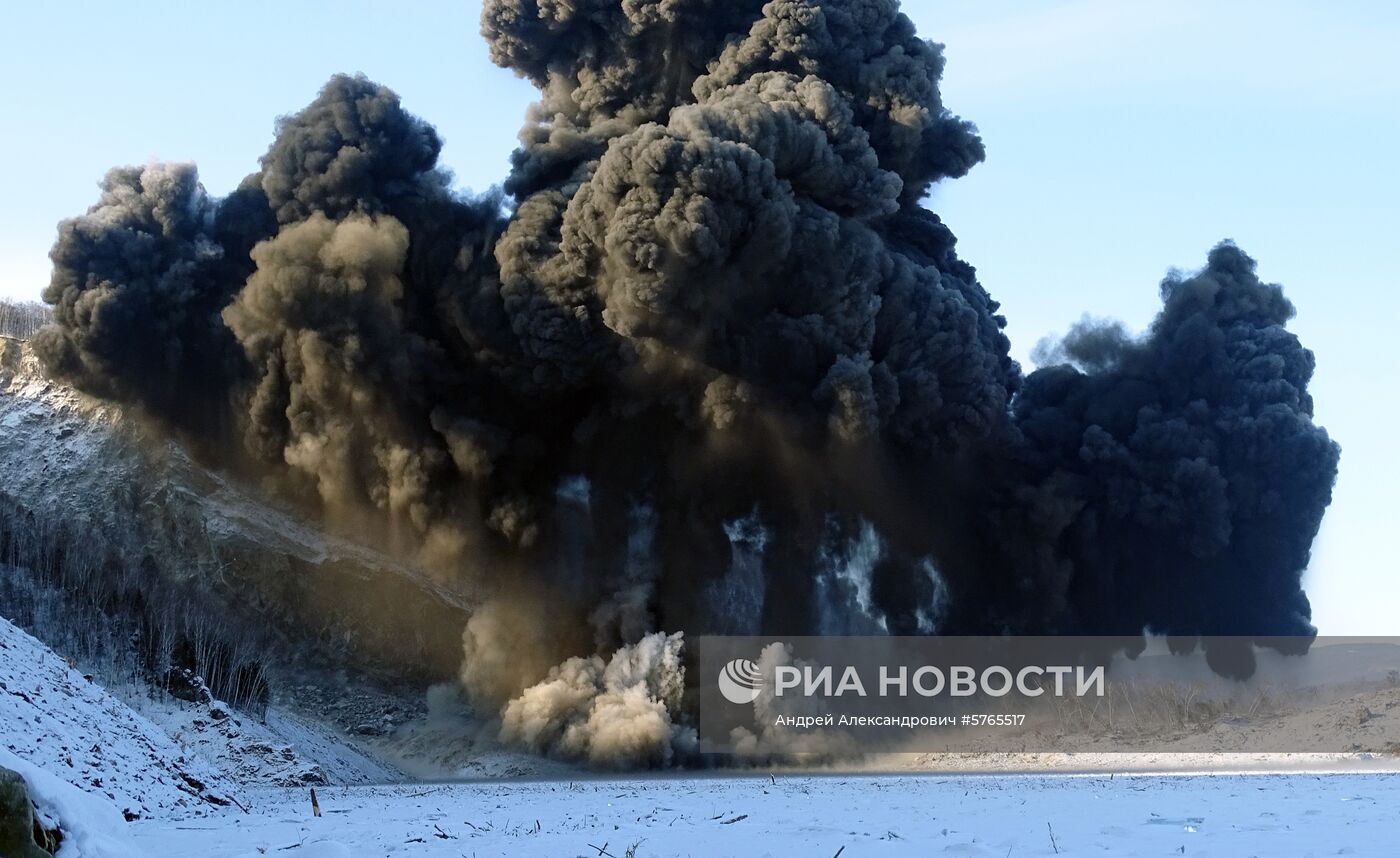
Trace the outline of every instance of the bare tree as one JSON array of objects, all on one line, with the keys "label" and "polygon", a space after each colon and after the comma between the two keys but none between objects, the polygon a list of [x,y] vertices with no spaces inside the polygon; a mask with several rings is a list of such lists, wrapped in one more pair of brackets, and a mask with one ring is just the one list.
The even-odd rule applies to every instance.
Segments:
[{"label": "bare tree", "polygon": [[25,340],[30,339],[40,328],[51,320],[52,316],[50,308],[42,303],[31,301],[18,302],[0,298],[0,335]]},{"label": "bare tree", "polygon": [[[248,616],[231,616],[226,607],[213,602],[199,584],[174,581],[146,549],[144,534],[129,530],[112,535],[89,521],[59,520],[26,509],[0,489],[0,615],[38,633],[60,653],[84,662],[109,681],[139,680],[163,693],[181,675],[229,703],[263,718],[269,698],[268,672],[273,643]],[[198,562],[197,578],[215,575],[218,560]]]}]

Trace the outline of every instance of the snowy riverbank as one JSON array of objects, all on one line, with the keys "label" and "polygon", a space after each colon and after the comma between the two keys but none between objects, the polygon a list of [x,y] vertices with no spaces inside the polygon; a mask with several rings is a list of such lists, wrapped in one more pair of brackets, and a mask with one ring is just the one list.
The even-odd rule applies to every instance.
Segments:
[{"label": "snowy riverbank", "polygon": [[1371,774],[1077,776],[1073,775],[680,777],[338,788],[319,793],[323,816],[315,819],[305,790],[261,790],[250,797],[247,814],[234,809],[184,823],[147,820],[132,825],[133,841],[150,854],[221,856],[532,856],[836,856],[960,855],[964,856],[1139,855],[1295,856],[1392,855],[1400,833],[1400,776]]}]

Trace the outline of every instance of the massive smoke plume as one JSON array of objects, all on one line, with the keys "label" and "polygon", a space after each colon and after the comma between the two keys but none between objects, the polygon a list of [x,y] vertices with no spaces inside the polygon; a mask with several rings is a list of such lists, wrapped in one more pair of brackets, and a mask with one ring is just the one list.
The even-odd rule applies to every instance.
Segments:
[{"label": "massive smoke plume", "polygon": [[[482,604],[464,632],[463,681],[479,711],[500,714],[504,739],[601,764],[666,763],[685,750],[682,633],[1170,633],[1181,647],[1211,635],[1312,635],[1301,577],[1335,477],[1339,449],[1312,420],[1312,356],[1284,327],[1294,309],[1233,244],[1216,246],[1202,271],[1165,280],[1162,312],[1145,336],[1090,321],[1038,351],[1048,366],[1024,378],[1010,355],[999,307],[956,253],[953,233],[921,203],[933,182],[963,175],[984,157],[976,130],[941,104],[942,47],[920,39],[894,0],[486,0],[482,27],[494,59],[540,87],[503,193],[465,199],[437,163],[441,140],[390,91],[361,77],[335,76],[307,109],[281,120],[260,168],[226,199],[211,199],[189,164],[120,168],[107,175],[97,206],[61,226],[48,291],[57,321],[35,340],[49,371],[89,392],[128,404],[232,467],[256,469],[339,524],[413,557]],[[1221,671],[1248,672],[1248,657],[1215,646]]]}]

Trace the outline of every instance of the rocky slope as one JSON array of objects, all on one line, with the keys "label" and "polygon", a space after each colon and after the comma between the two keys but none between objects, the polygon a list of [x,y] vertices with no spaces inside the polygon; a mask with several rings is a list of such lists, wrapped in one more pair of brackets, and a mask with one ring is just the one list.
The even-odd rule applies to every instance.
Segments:
[{"label": "rocky slope", "polygon": [[[470,717],[454,684],[462,653],[461,634],[473,596],[445,588],[423,572],[349,538],[328,532],[259,488],[201,465],[176,443],[153,440],[134,416],[45,378],[27,344],[0,335],[0,598],[7,584],[25,586],[42,576],[6,564],[6,512],[11,528],[46,529],[49,540],[73,549],[101,542],[106,553],[93,574],[100,577],[136,576],[135,591],[158,589],[174,594],[165,607],[197,606],[215,615],[213,635],[231,633],[236,646],[248,646],[236,634],[253,627],[270,684],[270,707],[244,720],[253,726],[242,730],[193,711],[140,705],[142,690],[119,695],[213,767],[245,783],[244,769],[277,770],[276,780],[295,781],[304,774],[303,759],[314,760],[332,784],[395,779],[403,772],[420,777],[477,776],[511,777],[538,773],[545,763],[497,747],[492,730]],[[25,629],[102,681],[141,684],[117,650],[130,644],[112,632],[74,648],[61,628],[83,607],[60,588],[43,594],[52,604]],[[384,761],[380,775],[344,771],[322,761],[337,758],[338,742],[348,742]],[[253,743],[251,756],[225,750],[230,729],[247,739],[264,726],[276,735]],[[286,743],[297,748],[296,761],[283,760]]]},{"label": "rocky slope", "polygon": [[[201,610],[210,638],[241,650],[265,675],[272,709],[249,714],[254,721],[264,717],[286,740],[251,741],[250,755],[225,751],[253,734],[199,714],[157,711],[152,717],[188,746],[209,748],[210,764],[225,771],[272,766],[294,781],[311,770],[284,755],[286,742],[305,745],[322,733],[349,736],[392,761],[376,779],[391,779],[403,754],[423,758],[412,742],[424,729],[427,688],[457,673],[468,597],[439,586],[418,571],[354,541],[327,533],[256,489],[196,463],[177,443],[153,442],[138,421],[115,408],[45,379],[26,344],[0,336],[0,598],[9,595],[9,616],[102,681],[121,683],[149,681],[127,650],[151,637],[149,614]],[[87,560],[95,577],[125,581],[126,616],[109,624],[111,594],[94,587],[85,605],[72,580],[47,581],[33,569],[12,567],[17,551],[47,561],[49,554],[68,551],[55,568],[95,545]],[[432,730],[434,752],[419,764],[435,775],[451,773],[474,743],[452,742],[458,754],[444,760],[440,731]],[[399,727],[412,728],[404,749],[397,748]],[[332,770],[323,772],[335,783],[357,781]],[[90,635],[93,620],[109,628]],[[123,696],[134,704],[143,691]]]},{"label": "rocky slope", "polygon": [[427,682],[453,676],[460,658],[460,636],[469,597],[434,584],[427,576],[376,551],[311,526],[258,491],[198,464],[175,443],[154,441],[118,409],[44,378],[27,344],[0,337],[0,500],[10,500],[42,522],[76,524],[85,533],[98,534],[140,556],[129,559],[169,582],[189,586],[241,616],[265,624],[287,644],[286,658],[321,656],[337,667],[347,664],[390,676]]}]

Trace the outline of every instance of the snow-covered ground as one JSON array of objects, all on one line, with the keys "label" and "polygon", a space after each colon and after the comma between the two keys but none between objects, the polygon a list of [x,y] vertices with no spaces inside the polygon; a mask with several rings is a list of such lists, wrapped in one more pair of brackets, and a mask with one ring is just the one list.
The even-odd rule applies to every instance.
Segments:
[{"label": "snow-covered ground", "polygon": [[[393,773],[315,723],[274,712],[265,725],[232,712],[216,719],[208,706],[146,702],[135,711],[25,633],[0,619],[0,763],[26,777],[41,818],[71,834],[59,858],[138,856],[476,856],[637,856],[1086,855],[1395,855],[1400,837],[1400,775],[1377,771],[1207,774],[1055,774],[805,773],[591,777],[558,765],[527,768],[550,779],[380,786],[351,785]],[[966,766],[963,759],[909,757],[909,767]],[[1233,766],[1232,757],[1174,760],[1194,769]],[[317,787],[322,816],[313,816],[309,788],[320,779],[332,781]],[[1130,769],[1133,760],[1086,760],[1082,763]],[[1355,769],[1357,760],[1328,760],[1327,769]],[[1038,759],[1006,759],[1006,765],[1043,766]],[[418,737],[423,742],[450,740],[430,731]]]},{"label": "snow-covered ground", "polygon": [[170,735],[138,714],[24,632],[0,618],[0,747],[90,792],[103,796],[130,818],[161,812],[203,810],[227,801],[222,777],[211,767],[187,755]]},{"label": "snow-covered ground", "polygon": [[[183,751],[232,783],[280,786],[385,783],[403,780],[402,773],[371,758],[332,733],[325,727],[274,707],[269,709],[264,720],[256,720],[216,702],[213,706],[145,698],[132,701],[137,712],[146,717],[175,739]],[[227,717],[214,717],[213,713],[227,712]]]},{"label": "snow-covered ground", "polygon": [[250,786],[370,783],[402,779],[395,769],[373,760],[320,725],[273,709],[262,723],[216,701],[204,705],[146,698],[146,689],[127,689],[115,695],[31,636],[0,617],[0,766],[30,772],[37,770],[77,788],[90,798],[86,803],[59,798],[50,815],[71,820],[77,806],[106,808],[102,815],[120,820],[193,818],[239,802],[238,794]]},{"label": "snow-covered ground", "polygon": [[313,817],[307,791],[261,791],[247,796],[248,814],[235,810],[181,824],[149,820],[132,824],[134,843],[151,854],[218,856],[589,856],[844,856],[956,855],[960,856],[1143,855],[1283,856],[1396,855],[1400,845],[1400,777],[1385,775],[1289,775],[1093,776],[1051,775],[689,777],[352,788],[319,791],[322,818]]}]

